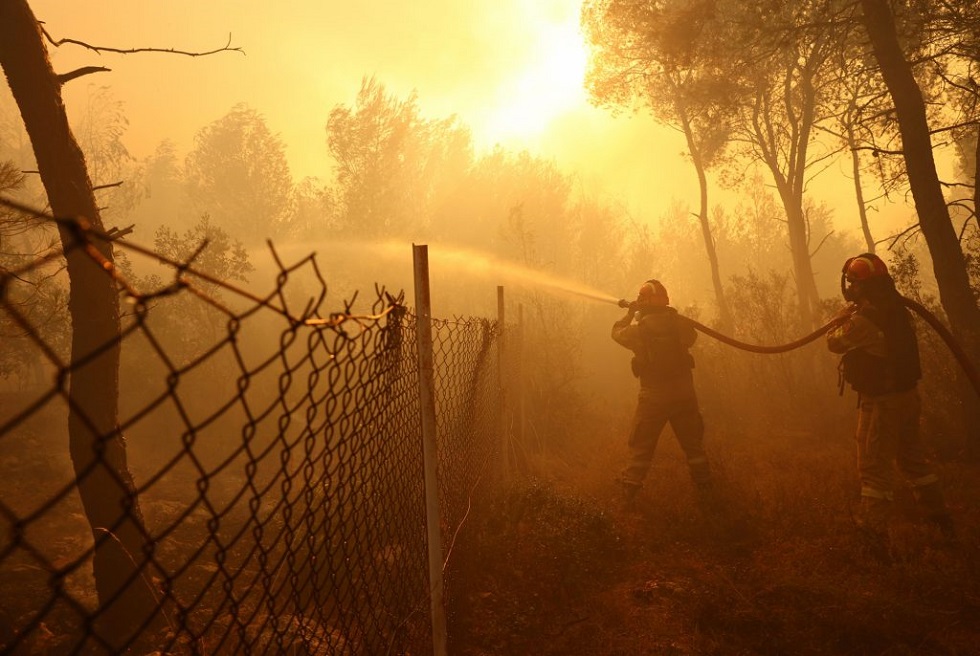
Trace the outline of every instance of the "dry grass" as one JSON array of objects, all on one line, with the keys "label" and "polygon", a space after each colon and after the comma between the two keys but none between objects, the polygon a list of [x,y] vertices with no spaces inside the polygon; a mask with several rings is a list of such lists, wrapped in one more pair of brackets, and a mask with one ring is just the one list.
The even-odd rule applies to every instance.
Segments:
[{"label": "dry grass", "polygon": [[624,452],[622,421],[602,438],[580,441],[561,456],[537,460],[533,477],[518,480],[473,528],[478,546],[455,562],[457,590],[452,653],[467,656],[496,654],[615,655],[664,654],[842,654],[976,654],[980,638],[980,466],[949,462],[940,466],[960,535],[957,544],[945,544],[938,532],[922,524],[909,494],[899,494],[887,562],[866,547],[852,520],[857,487],[849,428],[829,435],[799,434],[741,435],[714,430],[709,444],[720,480],[720,510],[702,511],[694,498],[681,454],[669,431],[664,434],[650,478],[635,510],[624,509],[612,480]]}]

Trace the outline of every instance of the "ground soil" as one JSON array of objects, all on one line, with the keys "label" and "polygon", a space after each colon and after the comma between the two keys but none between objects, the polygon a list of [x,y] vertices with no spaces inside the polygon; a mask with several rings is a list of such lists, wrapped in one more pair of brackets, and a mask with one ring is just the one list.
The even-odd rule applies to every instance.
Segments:
[{"label": "ground soil", "polygon": [[755,441],[714,445],[719,485],[716,497],[706,506],[693,494],[679,450],[664,439],[650,478],[633,507],[625,503],[613,481],[620,448],[587,448],[568,458],[537,462],[532,476],[518,477],[472,527],[474,547],[454,563],[451,652],[460,656],[509,654],[618,656],[687,654],[748,655],[978,654],[980,645],[980,466],[961,462],[939,463],[959,535],[953,543],[924,521],[907,489],[898,494],[889,543],[883,548],[866,540],[853,519],[856,487],[851,440],[774,434]]}]

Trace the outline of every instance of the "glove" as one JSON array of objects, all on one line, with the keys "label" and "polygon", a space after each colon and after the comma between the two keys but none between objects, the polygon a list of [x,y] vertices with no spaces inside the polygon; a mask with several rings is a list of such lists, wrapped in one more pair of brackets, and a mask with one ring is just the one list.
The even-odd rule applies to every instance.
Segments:
[{"label": "glove", "polygon": [[830,320],[839,322],[849,318],[856,312],[858,308],[857,305],[851,304],[839,310]]},{"label": "glove", "polygon": [[635,313],[640,309],[636,301],[627,301],[626,299],[622,299],[618,301],[618,307],[626,309],[631,313]]}]

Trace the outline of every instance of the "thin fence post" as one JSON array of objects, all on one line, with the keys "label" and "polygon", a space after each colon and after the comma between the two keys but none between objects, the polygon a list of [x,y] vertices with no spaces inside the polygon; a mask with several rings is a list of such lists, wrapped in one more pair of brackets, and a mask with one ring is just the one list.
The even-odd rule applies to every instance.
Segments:
[{"label": "thin fence post", "polygon": [[523,304],[518,304],[517,332],[516,345],[511,347],[516,349],[517,391],[518,396],[517,401],[517,440],[520,445],[526,445],[526,385],[524,361],[525,354],[524,350],[525,332],[523,312]]},{"label": "thin fence post", "polygon": [[443,555],[438,484],[434,372],[428,261],[427,245],[413,245],[415,296],[417,318],[417,339],[419,378],[419,395],[422,433],[429,571],[430,601],[434,656],[447,656],[447,625],[444,601]]},{"label": "thin fence post", "polygon": [[501,447],[501,463],[504,479],[508,478],[511,453],[511,443],[509,437],[507,412],[508,408],[506,389],[506,371],[508,364],[508,354],[507,333],[505,319],[505,307],[504,286],[497,286],[497,323],[499,331],[498,344],[498,395],[499,400],[498,421],[499,436]]}]

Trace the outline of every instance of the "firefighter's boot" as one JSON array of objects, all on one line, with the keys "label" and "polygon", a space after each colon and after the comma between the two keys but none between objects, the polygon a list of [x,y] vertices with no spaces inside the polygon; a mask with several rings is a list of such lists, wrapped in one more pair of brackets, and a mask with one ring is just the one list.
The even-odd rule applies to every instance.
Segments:
[{"label": "firefighter's boot", "polygon": [[636,501],[639,490],[642,486],[640,483],[621,477],[616,481],[621,491],[621,495],[623,506],[626,510],[632,511],[636,509],[637,502]]},{"label": "firefighter's boot", "polygon": [[703,516],[710,521],[717,520],[722,513],[723,505],[721,502],[719,490],[711,479],[709,478],[695,482],[695,487],[696,497]]},{"label": "firefighter's boot", "polygon": [[888,529],[891,516],[891,503],[889,499],[866,496],[862,496],[860,503],[860,514],[857,522],[862,540],[873,558],[883,562],[890,562]]},{"label": "firefighter's boot", "polygon": [[925,485],[914,487],[913,492],[916,500],[922,508],[927,520],[936,526],[940,531],[945,539],[953,542],[956,538],[955,527],[947,509],[943,492],[938,482],[932,482]]}]

